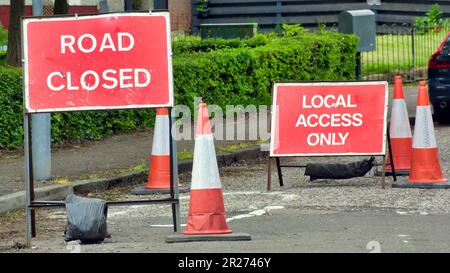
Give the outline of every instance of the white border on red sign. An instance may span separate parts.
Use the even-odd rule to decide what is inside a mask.
[[[356,81],[352,82],[326,82],[292,83],[275,83],[273,86],[272,102],[271,117],[271,129],[270,152],[270,157],[290,157],[297,156],[295,157],[312,156],[346,156],[369,155],[385,155],[386,151],[387,122],[388,98],[389,90],[387,81]],[[341,86],[344,85],[385,85],[385,102],[384,113],[383,136],[382,151],[379,153],[328,153],[288,154],[274,154],[274,136],[273,134],[275,126],[276,113],[273,112],[276,110],[277,87],[282,86]]]
[[[22,44],[24,93],[24,109],[25,113],[41,113],[62,112],[77,111],[100,110],[139,109],[146,108],[173,107],[174,102],[173,81],[172,52],[170,17],[169,12],[158,12],[152,13],[148,13],[112,13],[82,16],[54,17],[24,18],[22,21]],[[92,106],[80,107],[58,108],[51,108],[35,110],[36,109],[30,109],[29,103],[28,84],[28,66],[27,29],[28,23],[39,21],[58,21],[81,20],[97,18],[117,17],[118,16],[147,16],[161,16],[165,18],[166,22],[167,44],[168,51],[167,54],[168,61],[169,95],[169,102],[166,104],[132,105],[118,106]]]

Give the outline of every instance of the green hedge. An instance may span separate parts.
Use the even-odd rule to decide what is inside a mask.
[[[193,108],[193,97],[202,97],[204,102],[217,104],[221,106],[229,105],[270,104],[270,89],[273,81],[336,80],[354,79],[354,74],[357,37],[333,33],[325,34],[305,34],[298,37],[284,38],[273,35],[266,36],[260,35],[254,38],[241,40],[230,40],[216,39],[200,41],[196,38],[185,38],[174,42],[173,70],[175,85],[175,98],[177,104],[185,104]],[[100,139],[107,135],[139,128],[146,128],[153,125],[154,110],[129,110],[127,111],[108,111],[61,113],[52,114],[52,142],[77,141],[88,139]],[[0,115],[0,148],[7,149],[21,147],[23,140],[22,117],[22,81],[19,69],[0,68],[0,104],[2,108]]]
[[[357,37],[333,33],[325,34],[305,34],[299,37],[285,38],[274,38],[266,45],[254,48],[245,47],[219,50],[206,53],[202,52],[190,54],[183,54],[174,59],[175,94],[177,103],[192,106],[193,98],[197,96],[202,97],[204,102],[216,104],[223,107],[228,104],[270,104],[270,91],[273,82],[278,81],[336,80],[345,80],[354,79]]]
[[[243,39],[226,39],[218,38],[202,39],[198,36],[193,36],[177,37],[174,42],[172,46],[172,50],[174,55],[186,53],[206,52],[223,49],[236,48],[253,48],[261,46],[268,44],[270,40],[269,36],[263,34],[259,34],[253,38]]]

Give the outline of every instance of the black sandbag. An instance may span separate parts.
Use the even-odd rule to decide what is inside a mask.
[[[361,177],[368,173],[372,169],[375,158],[373,156],[368,160],[364,160],[350,163],[346,164],[332,163],[311,163],[306,165],[305,176],[310,176],[311,181],[318,179],[347,179],[357,177]]]
[[[107,237],[107,206],[106,201],[99,199],[79,197],[75,195],[70,194],[65,201],[68,222],[66,228],[64,237],[66,241],[79,240],[83,243],[96,243],[101,242]]]

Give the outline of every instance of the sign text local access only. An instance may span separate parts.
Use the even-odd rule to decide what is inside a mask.
[[[27,112],[48,112],[105,109],[116,109],[162,107],[169,107],[173,105],[173,92],[169,13],[162,12],[153,14],[141,13],[52,18],[27,18],[23,20],[24,62],[24,91],[25,107]]]
[[[272,156],[349,155],[385,155],[386,120],[388,88],[386,82],[322,82],[320,83],[278,83],[274,85],[273,95],[272,125],[270,151]]]

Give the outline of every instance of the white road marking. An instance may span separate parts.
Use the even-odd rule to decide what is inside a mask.
[[[226,222],[229,222],[235,220],[253,217],[260,216],[267,214],[269,211],[274,210],[284,209],[284,206],[266,206],[265,208],[261,209],[255,210],[247,214],[243,214],[234,216],[226,219]],[[156,224],[154,225],[150,225],[150,227],[157,228],[164,228],[173,227],[172,223],[167,225],[161,224]],[[180,226],[187,226],[184,224]]]

